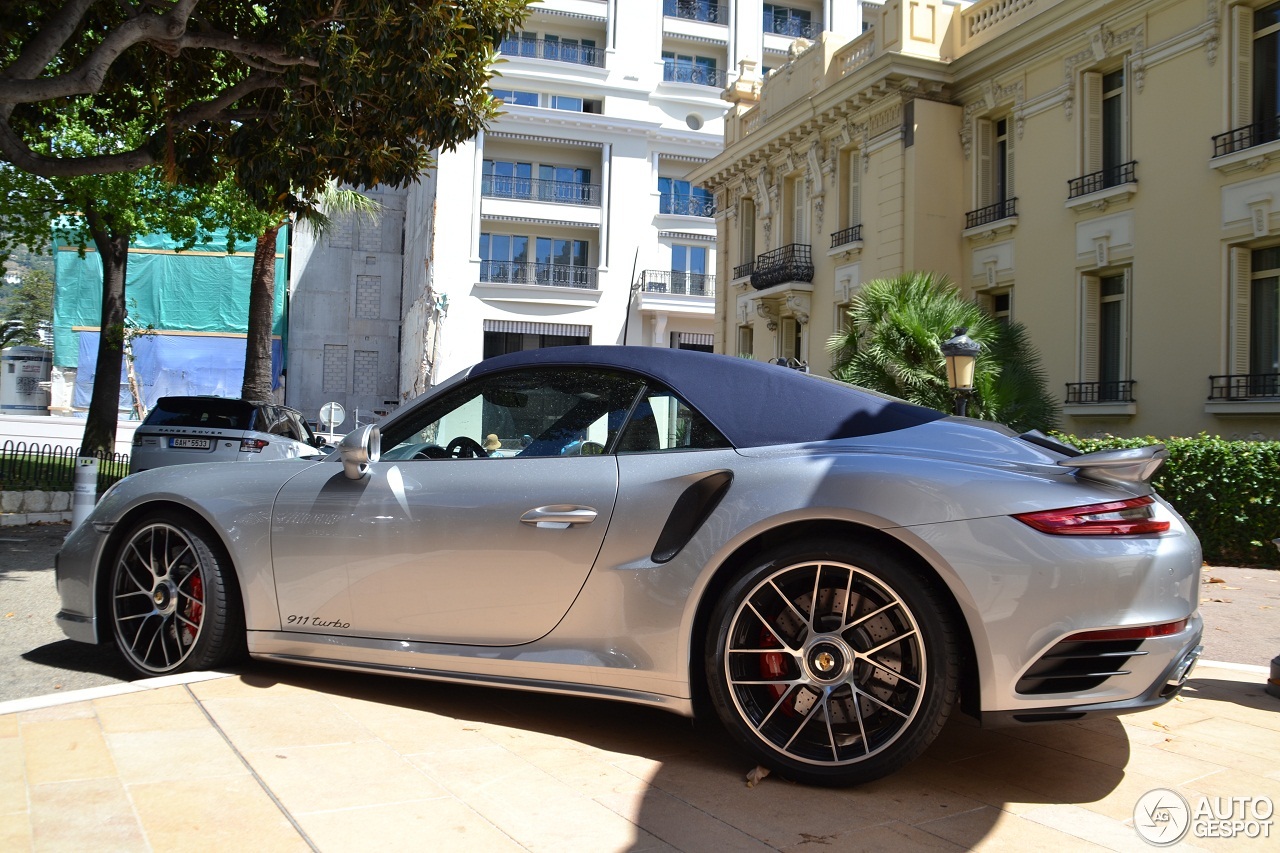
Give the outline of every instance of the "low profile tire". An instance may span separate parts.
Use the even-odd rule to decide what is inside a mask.
[[[795,781],[828,786],[859,784],[887,775],[918,757],[939,734],[956,701],[958,645],[942,597],[931,582],[882,550],[838,539],[786,545],[766,553],[756,565],[742,573],[724,592],[713,611],[706,640],[707,679],[712,703],[728,731],[764,765]]]
[[[124,538],[110,568],[109,611],[114,641],[128,664],[141,675],[150,676],[215,668],[231,662],[241,654],[244,643],[243,611],[229,576],[231,568],[217,543],[206,533],[178,515],[166,514],[150,516],[135,525]]]

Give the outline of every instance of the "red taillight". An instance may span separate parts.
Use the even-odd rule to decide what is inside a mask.
[[[262,439],[252,439],[246,438],[241,441],[240,452],[261,452],[270,442]]]
[[[1155,518],[1154,501],[1149,495],[1129,500],[1014,515],[1016,519],[1044,533],[1056,535],[1090,535],[1095,536],[1161,533],[1170,529],[1169,521]]]
[[[1157,637],[1171,636],[1180,633],[1188,623],[1187,618],[1178,621],[1150,626],[1099,630],[1082,632],[1066,637],[1062,642],[1091,641],[1130,640],[1142,640]]]

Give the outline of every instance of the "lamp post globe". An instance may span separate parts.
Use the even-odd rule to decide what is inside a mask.
[[[967,336],[967,327],[958,326],[953,329],[953,337],[941,343],[941,350],[945,359],[948,384],[956,399],[956,415],[966,416],[968,399],[973,391],[973,382],[976,359],[981,351],[981,345]]]

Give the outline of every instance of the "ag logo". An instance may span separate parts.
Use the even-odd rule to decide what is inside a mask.
[[[1191,813],[1187,801],[1178,793],[1168,789],[1159,788],[1146,792],[1136,803],[1133,815],[1135,829],[1144,840],[1155,846],[1164,847],[1178,843],[1185,837],[1190,826]]]

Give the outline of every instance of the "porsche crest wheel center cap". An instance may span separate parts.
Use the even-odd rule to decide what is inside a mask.
[[[178,597],[176,588],[170,581],[163,581],[153,589],[152,598],[157,611],[161,613],[167,613],[173,611]]]
[[[827,682],[837,681],[844,675],[852,656],[842,641],[830,639],[822,639],[812,645],[805,656],[808,671],[811,677],[818,681]]]

